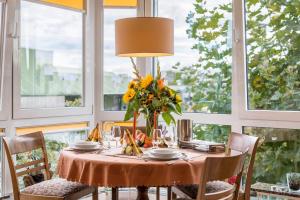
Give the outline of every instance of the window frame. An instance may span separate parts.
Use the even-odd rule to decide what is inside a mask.
[[[4,99],[4,94],[6,91],[4,88],[3,83],[4,85],[4,74],[5,58],[5,54],[4,52],[6,44],[5,36],[6,34],[6,25],[5,21],[7,17],[7,11],[6,13],[7,7],[7,5],[6,0],[0,0],[1,7],[0,14],[1,15],[0,22],[0,120],[4,120],[7,119],[6,112],[7,111],[6,106],[7,106]]]
[[[247,74],[246,51],[246,44],[245,39],[246,35],[245,10],[245,0],[232,0],[232,24],[232,73],[232,85],[231,114],[221,114],[199,113],[183,113],[182,116],[174,116],[176,120],[187,118],[191,119],[196,123],[208,124],[231,125],[231,131],[242,133],[243,127],[248,126],[278,128],[285,128],[300,129],[300,111],[284,111],[262,110],[249,110],[247,106],[248,99],[247,90]],[[154,5],[154,13],[157,17],[158,9],[158,0],[152,0]]]
[[[20,86],[21,88],[20,78],[21,74],[20,73],[21,67],[19,63],[19,49],[20,27],[20,4],[21,0],[14,0],[16,4],[15,5],[16,12],[15,13],[17,20],[12,20],[11,23],[14,23],[17,28],[17,35],[14,39],[13,44],[13,89],[13,119],[34,118],[44,117],[59,116],[68,116],[81,115],[92,114],[92,90],[89,89],[93,87],[93,80],[92,76],[93,70],[93,63],[88,60],[87,57],[92,50],[90,46],[92,41],[92,37],[89,37],[91,33],[88,31],[92,25],[90,21],[91,16],[87,14],[87,12],[76,11],[72,9],[74,12],[78,12],[82,13],[82,52],[82,66],[83,86],[82,84],[83,92],[82,94],[83,104],[81,107],[74,107],[52,108],[21,108],[21,101]],[[39,2],[38,0],[33,2],[42,5],[50,5],[47,3]],[[65,9],[67,8],[59,7],[61,9]],[[24,0],[29,2],[32,0]],[[86,8],[89,9],[89,6]]]
[[[124,119],[125,111],[104,111],[104,93],[103,89],[104,71],[103,55],[104,48],[103,44],[104,38],[103,40],[104,32],[104,9],[118,9],[122,8],[127,9],[136,9],[137,16],[153,16],[153,4],[152,0],[137,0],[137,7],[118,7],[104,6],[102,0],[96,2],[96,23],[100,26],[95,28],[97,29],[96,34],[101,36],[96,41],[96,54],[101,56],[96,56],[96,66],[95,73],[95,89],[94,93],[95,97],[95,121],[121,121]],[[136,63],[139,70],[142,75],[144,75],[148,73],[152,73],[152,68],[153,58],[136,58]],[[131,66],[130,61],[128,57],[128,65]],[[144,9],[145,4],[148,9]]]
[[[300,122],[300,111],[288,111],[266,110],[252,110],[248,108],[248,102],[249,98],[248,93],[248,75],[246,53],[247,53],[246,48],[247,48],[246,41],[246,17],[245,0],[242,1],[234,0],[234,6],[236,7],[235,11],[234,38],[235,49],[239,49],[240,50],[235,52],[236,64],[238,66],[244,66],[242,67],[236,67],[237,72],[237,80],[239,84],[238,90],[238,94],[242,94],[238,97],[242,100],[239,104],[239,110],[240,110],[239,114],[241,119],[250,120],[258,119],[261,120],[289,121]]]

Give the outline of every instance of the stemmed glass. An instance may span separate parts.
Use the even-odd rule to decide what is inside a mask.
[[[177,139],[177,135],[175,131],[175,126],[170,126],[165,128],[167,129],[164,132],[163,137],[164,141],[168,146],[170,148],[174,148],[176,147]]]
[[[113,140],[114,139],[116,143],[116,148],[118,148],[118,143],[120,142],[121,134],[121,130],[120,126],[112,126],[111,131],[111,135]]]
[[[158,146],[161,140],[162,132],[160,129],[154,129],[152,135],[152,140],[153,146],[154,148],[158,148]]]
[[[112,140],[111,127],[113,126],[114,122],[104,122],[103,124],[102,131],[104,138],[107,143],[107,148],[110,149],[111,147],[110,141]]]

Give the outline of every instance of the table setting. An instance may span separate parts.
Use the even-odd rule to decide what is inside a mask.
[[[181,115],[181,97],[176,91],[165,85],[158,65],[156,78],[149,75],[142,77],[139,73],[136,66],[134,66],[134,73],[137,77],[128,84],[128,91],[123,95],[123,100],[127,105],[127,110],[123,121],[133,120],[130,125],[122,126],[116,122],[107,122],[97,123],[96,127],[90,132],[86,141],[78,141],[71,145],[60,153],[57,170],[59,176],[65,179],[95,186],[116,188],[123,187],[137,187],[138,191],[138,195],[137,199],[148,199],[147,192],[149,187],[171,186],[177,184],[197,184],[203,175],[201,170],[204,166],[205,159],[209,156],[227,156],[228,152],[225,152],[225,145],[220,143],[210,142],[192,139],[192,120],[186,119],[181,119],[176,122],[173,114]],[[229,152],[234,154],[238,152]]]

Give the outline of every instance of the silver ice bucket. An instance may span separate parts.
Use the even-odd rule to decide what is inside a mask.
[[[177,132],[178,140],[181,141],[190,141],[192,138],[192,120],[186,119],[180,119],[182,120],[178,120],[177,125]]]

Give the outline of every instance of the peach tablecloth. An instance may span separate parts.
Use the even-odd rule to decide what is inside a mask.
[[[134,157],[117,157],[114,155],[105,154],[105,152],[99,154],[87,153],[80,153],[72,151],[65,151],[67,150],[61,152],[58,164],[57,171],[59,176],[70,181],[75,181],[90,185],[110,187],[124,187],[147,186],[170,186],[175,184],[197,184],[202,176],[202,169],[204,165],[205,158],[208,156],[225,156],[225,153],[217,154],[210,154],[198,152],[191,150],[179,150],[186,153],[193,159],[190,161],[179,160],[171,161],[152,161],[140,160]]]

